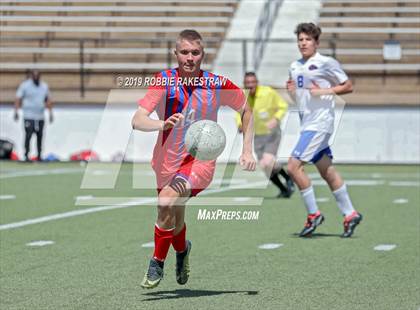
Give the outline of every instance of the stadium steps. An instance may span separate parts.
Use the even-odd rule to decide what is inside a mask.
[[[0,0],[0,73],[5,77],[0,80],[1,102],[12,102],[17,85],[24,79],[27,69],[40,69],[43,79],[49,83],[55,102],[92,102],[96,99],[102,103],[109,89],[117,87],[115,80],[117,76],[148,76],[168,67],[168,57],[175,66],[176,60],[172,53],[177,33],[186,28],[195,28],[206,38],[206,56],[202,66],[209,70],[217,53],[238,4],[238,0],[181,0],[177,1],[167,0],[154,1],[137,0],[117,1],[119,0],[62,1],[23,0],[19,2]],[[80,97],[80,42],[82,38],[84,49],[84,64],[85,98]]]
[[[353,81],[355,92],[343,98],[348,102],[354,104],[420,104],[419,90],[420,82],[420,0],[370,0],[366,1],[358,0],[324,0],[320,11],[319,24],[322,28],[321,46],[320,51],[327,55],[333,56],[341,62],[343,67]],[[401,47],[402,57],[398,60],[383,60],[383,46],[388,39],[398,40]]]

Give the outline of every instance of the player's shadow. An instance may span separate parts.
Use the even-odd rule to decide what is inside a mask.
[[[310,236],[306,237],[299,237],[299,233],[294,233],[291,235],[300,239],[314,239],[318,238],[333,237],[337,237],[341,238],[341,234],[337,234],[319,233],[314,233]]]
[[[214,296],[228,294],[236,294],[243,293],[246,295],[257,295],[260,291],[223,291],[201,290],[179,289],[174,289],[176,290],[160,291],[153,292],[142,294],[145,296],[151,297],[143,300],[144,301],[153,301],[165,299],[169,299],[188,298],[195,297]]]

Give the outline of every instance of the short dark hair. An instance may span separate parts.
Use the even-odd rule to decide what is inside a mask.
[[[201,35],[196,30],[190,29],[185,29],[179,33],[177,40],[177,46],[182,40],[195,41],[199,41],[201,46],[203,47],[204,45],[204,43]]]
[[[304,33],[310,36],[316,40],[317,41],[319,41],[319,38],[322,32],[320,27],[316,25],[313,23],[302,23],[298,24],[295,30],[295,33],[298,37],[301,33]]]
[[[253,77],[257,78],[256,73],[252,71],[249,71],[245,73],[244,78],[252,76]]]

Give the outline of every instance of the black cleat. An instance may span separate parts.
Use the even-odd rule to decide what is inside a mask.
[[[289,194],[290,192],[289,197],[293,194],[295,190],[295,186],[294,183],[290,177],[286,182],[287,184]]]
[[[164,273],[163,271],[164,263],[156,260],[152,258],[149,265],[148,271],[147,271],[141,284],[141,287],[149,289],[157,287],[160,282],[163,278]]]
[[[187,240],[187,247],[185,251],[183,252],[177,252],[176,255],[176,280],[178,284],[183,285],[187,283],[189,276],[190,271],[189,266],[189,256],[191,249],[192,245],[191,241]]]
[[[362,221],[363,217],[361,214],[355,211],[350,215],[345,217],[344,220],[343,224],[344,226],[344,233],[340,236],[343,238],[348,238],[352,236],[357,225]]]
[[[295,191],[295,187],[293,181],[290,179],[286,181],[287,189],[281,189],[278,195],[277,194],[277,198],[290,198],[294,192]]]
[[[280,198],[290,198],[291,195],[289,191],[280,191],[278,195],[275,197]]]
[[[301,237],[306,237],[311,235],[319,225],[321,225],[325,219],[325,218],[318,210],[317,213],[313,214],[309,214],[306,221],[305,226],[299,235]]]

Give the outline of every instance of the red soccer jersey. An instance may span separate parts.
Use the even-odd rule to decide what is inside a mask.
[[[185,165],[191,165],[191,162],[205,170],[214,171],[215,161],[200,161],[193,158],[186,150],[184,140],[187,129],[194,121],[206,119],[217,121],[217,113],[221,105],[227,105],[237,111],[241,109],[245,103],[245,97],[242,90],[225,77],[216,75],[206,71],[200,71],[200,76],[194,79],[184,79],[180,80],[178,68],[159,72],[155,77],[155,81],[167,81],[158,85],[150,86],[144,98],[140,99],[138,104],[150,112],[156,111],[160,120],[165,120],[175,113],[182,113],[185,119],[179,124],[173,128],[160,132],[153,152],[152,167],[156,171],[158,178],[162,175],[166,176],[175,174]],[[211,180],[213,173],[211,173]]]

